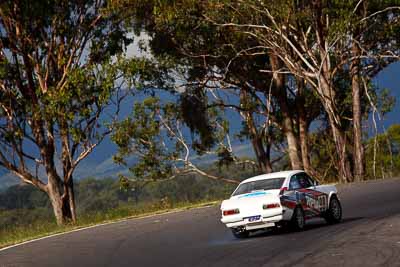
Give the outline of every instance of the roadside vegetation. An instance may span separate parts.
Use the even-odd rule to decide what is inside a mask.
[[[211,181],[198,175],[192,175],[185,177],[178,177],[174,180],[157,182],[141,187],[127,189],[121,188],[121,182],[117,179],[109,178],[98,180],[94,178],[86,178],[76,183],[76,198],[78,206],[77,214],[79,219],[76,224],[69,224],[59,228],[53,218],[51,204],[44,193],[31,186],[23,185],[13,186],[0,193],[0,247],[51,234],[70,230],[82,227],[131,217],[140,216],[173,210],[195,207],[221,200],[230,194],[234,188],[234,185],[218,181]],[[256,170],[251,168],[221,169],[216,168],[208,170],[212,173],[233,177],[239,181],[256,174]]]

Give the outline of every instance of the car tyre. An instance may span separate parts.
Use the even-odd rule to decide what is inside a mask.
[[[300,231],[304,230],[305,224],[305,218],[303,208],[302,210],[301,206],[297,206],[294,211],[292,217],[290,224],[292,229],[296,231]]]
[[[249,231],[242,229],[233,228],[231,229],[233,234],[236,238],[241,239],[249,237]]]
[[[339,200],[336,196],[332,196],[330,200],[329,207],[324,217],[324,219],[328,222],[326,223],[333,224],[338,223],[341,221],[342,217],[342,209],[341,204]]]

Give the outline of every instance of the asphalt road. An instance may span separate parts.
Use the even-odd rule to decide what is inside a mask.
[[[5,250],[0,252],[0,266],[68,266],[72,267],[85,266],[400,266],[400,179],[387,180],[344,186],[339,188],[344,213],[343,222],[336,225],[328,225],[322,220],[311,221],[304,232],[265,232],[243,240],[235,239],[224,225],[219,222],[219,207],[209,207],[182,212],[126,221],[53,237]]]

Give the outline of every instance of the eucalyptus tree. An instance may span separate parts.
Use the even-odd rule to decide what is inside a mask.
[[[238,29],[219,27],[205,17],[213,13],[211,1],[200,2],[196,1],[146,1],[146,2],[130,0],[118,2],[132,19],[135,25],[141,25],[150,37],[150,51],[157,58],[166,58],[174,62],[175,67],[181,72],[184,82],[183,87],[196,87],[200,90],[207,90],[214,99],[210,105],[222,109],[233,109],[241,115],[244,127],[242,132],[251,143],[261,170],[268,172],[272,171],[271,149],[275,146],[281,147],[281,131],[287,144],[287,152],[292,168],[300,169],[303,165],[299,138],[297,108],[303,109],[304,118],[308,119],[307,125],[321,113],[315,112],[319,108],[306,108],[302,105],[296,105],[297,99],[296,89],[291,91],[288,85],[291,79],[290,75],[275,74],[270,71],[273,61],[269,56],[266,47],[258,45],[258,41]],[[214,96],[225,89],[234,90],[237,97],[240,101],[230,101]],[[229,20],[230,12],[219,12],[215,9],[219,16]],[[251,20],[252,14],[242,14],[244,20]],[[184,112],[192,115],[192,110],[188,109]],[[311,94],[307,94],[309,98],[316,98]],[[310,91],[307,87],[302,91]],[[314,100],[316,106],[321,105]],[[303,135],[308,131],[302,131]],[[303,146],[309,145],[303,142]],[[305,154],[305,159],[309,156]]]
[[[106,12],[107,2],[102,0],[84,1],[48,1],[12,0],[0,2],[0,168],[5,168],[17,176],[23,182],[36,187],[48,195],[58,224],[64,224],[70,221],[76,222],[76,213],[73,182],[73,174],[79,163],[89,155],[111,130],[110,125],[102,125],[102,119],[114,119],[120,102],[124,94],[121,90],[120,72],[117,67],[120,60],[118,56],[129,42],[117,14]],[[111,118],[104,115],[105,111],[110,114]]]
[[[352,2],[354,8],[349,16],[349,29],[351,40],[351,49],[349,55],[350,64],[346,64],[350,73],[352,84],[353,135],[354,151],[354,172],[355,180],[362,180],[365,173],[365,163],[364,148],[362,142],[362,124],[363,108],[362,106],[363,98],[369,98],[368,88],[372,80],[379,72],[390,64],[400,59],[400,51],[399,47],[400,37],[400,1],[361,1],[356,4]],[[370,103],[372,110],[376,103]],[[386,103],[390,103],[390,97],[389,96]],[[380,112],[385,113],[385,107]]]
[[[399,54],[398,36],[399,18],[399,1],[328,1],[323,0],[309,1],[253,1],[249,0],[232,3],[223,1],[209,1],[209,12],[205,15],[206,19],[225,29],[235,28],[248,36],[257,43],[253,48],[264,48],[282,64],[276,64],[275,73],[288,72],[306,81],[309,87],[317,93],[327,114],[337,153],[339,175],[343,181],[353,181],[352,165],[356,166],[356,179],[361,179],[364,172],[363,148],[361,136],[361,86],[366,83],[362,81],[364,76],[370,79],[380,70],[398,58]],[[354,148],[351,152],[351,147],[346,131],[346,119],[340,112],[341,106],[337,96],[341,94],[338,77],[339,73],[349,72],[346,78],[351,80],[352,96]],[[352,152],[355,156],[352,162],[350,159]]]
[[[112,138],[119,148],[118,154],[113,158],[119,163],[127,165],[126,157],[132,157],[135,162],[130,168],[131,175],[127,176],[121,175],[121,181],[126,184],[131,182],[135,184],[146,183],[154,181],[173,179],[177,176],[192,173],[196,173],[211,179],[237,184],[239,182],[231,178],[218,177],[203,170],[198,166],[196,159],[199,154],[206,157],[219,158],[221,164],[232,162],[240,163],[238,159],[232,156],[232,150],[226,122],[216,113],[208,113],[206,123],[217,130],[212,132],[213,137],[205,137],[209,132],[190,134],[189,126],[185,126],[183,116],[178,106],[182,103],[168,102],[157,97],[149,96],[141,102],[136,102],[133,107],[132,114],[119,123]]]
[[[371,80],[379,71],[398,58],[399,1],[341,1],[327,0],[305,1],[222,1],[218,0],[202,1],[181,0],[177,1],[127,1],[118,1],[134,19],[135,25],[141,25],[151,38],[150,45],[154,55],[168,58],[186,74],[185,80],[205,89],[212,82],[218,82],[220,88],[234,86],[238,87],[242,99],[250,99],[254,108],[250,113],[231,103],[223,103],[235,108],[244,115],[264,112],[267,116],[265,125],[275,124],[285,135],[292,168],[303,167],[312,170],[307,139],[308,126],[304,118],[309,122],[322,113],[318,106],[322,104],[335,147],[335,165],[342,181],[353,181],[353,175],[359,180],[363,178],[364,168],[362,137],[362,117],[369,110],[361,104],[367,99]],[[257,155],[268,154],[268,145],[258,150],[257,134],[249,135]],[[317,95],[319,101],[312,101],[310,106],[304,106],[304,100]],[[243,116],[249,130],[252,120],[250,116]],[[268,144],[272,139],[264,135],[264,144]],[[307,114],[311,108],[320,112]],[[294,81],[294,91],[288,85]],[[261,132],[268,128],[260,128]],[[301,151],[302,162],[299,161]]]

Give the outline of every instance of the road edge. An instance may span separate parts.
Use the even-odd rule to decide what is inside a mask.
[[[108,225],[119,223],[127,221],[134,220],[149,218],[161,215],[165,215],[170,214],[182,212],[189,210],[200,209],[218,205],[222,200],[207,202],[192,206],[178,208],[170,210],[164,212],[162,211],[149,214],[140,215],[128,217],[111,221],[107,221],[102,223],[86,226],[78,227],[74,229],[62,231],[60,232],[36,238],[35,238],[11,245],[3,247],[4,248],[0,247],[0,252],[16,247],[42,240],[54,237],[68,234],[81,231],[103,226]],[[359,182],[347,183],[328,183],[340,187],[344,188],[358,184],[366,184],[384,181],[385,180],[400,180],[400,177],[395,177],[393,178],[379,179],[371,180],[367,180]]]
[[[79,227],[79,226],[75,229],[68,230],[57,233],[51,234],[41,237],[35,238],[11,245],[1,248],[0,246],[0,252],[16,247],[31,243],[50,238],[77,232],[94,228],[123,222],[128,221],[149,218],[157,216],[177,213],[186,211],[191,210],[207,208],[215,206],[222,201],[211,201],[213,202],[208,202],[194,206],[185,207],[179,208],[174,209],[163,212],[142,215],[133,216],[112,221],[102,223],[93,225]]]

